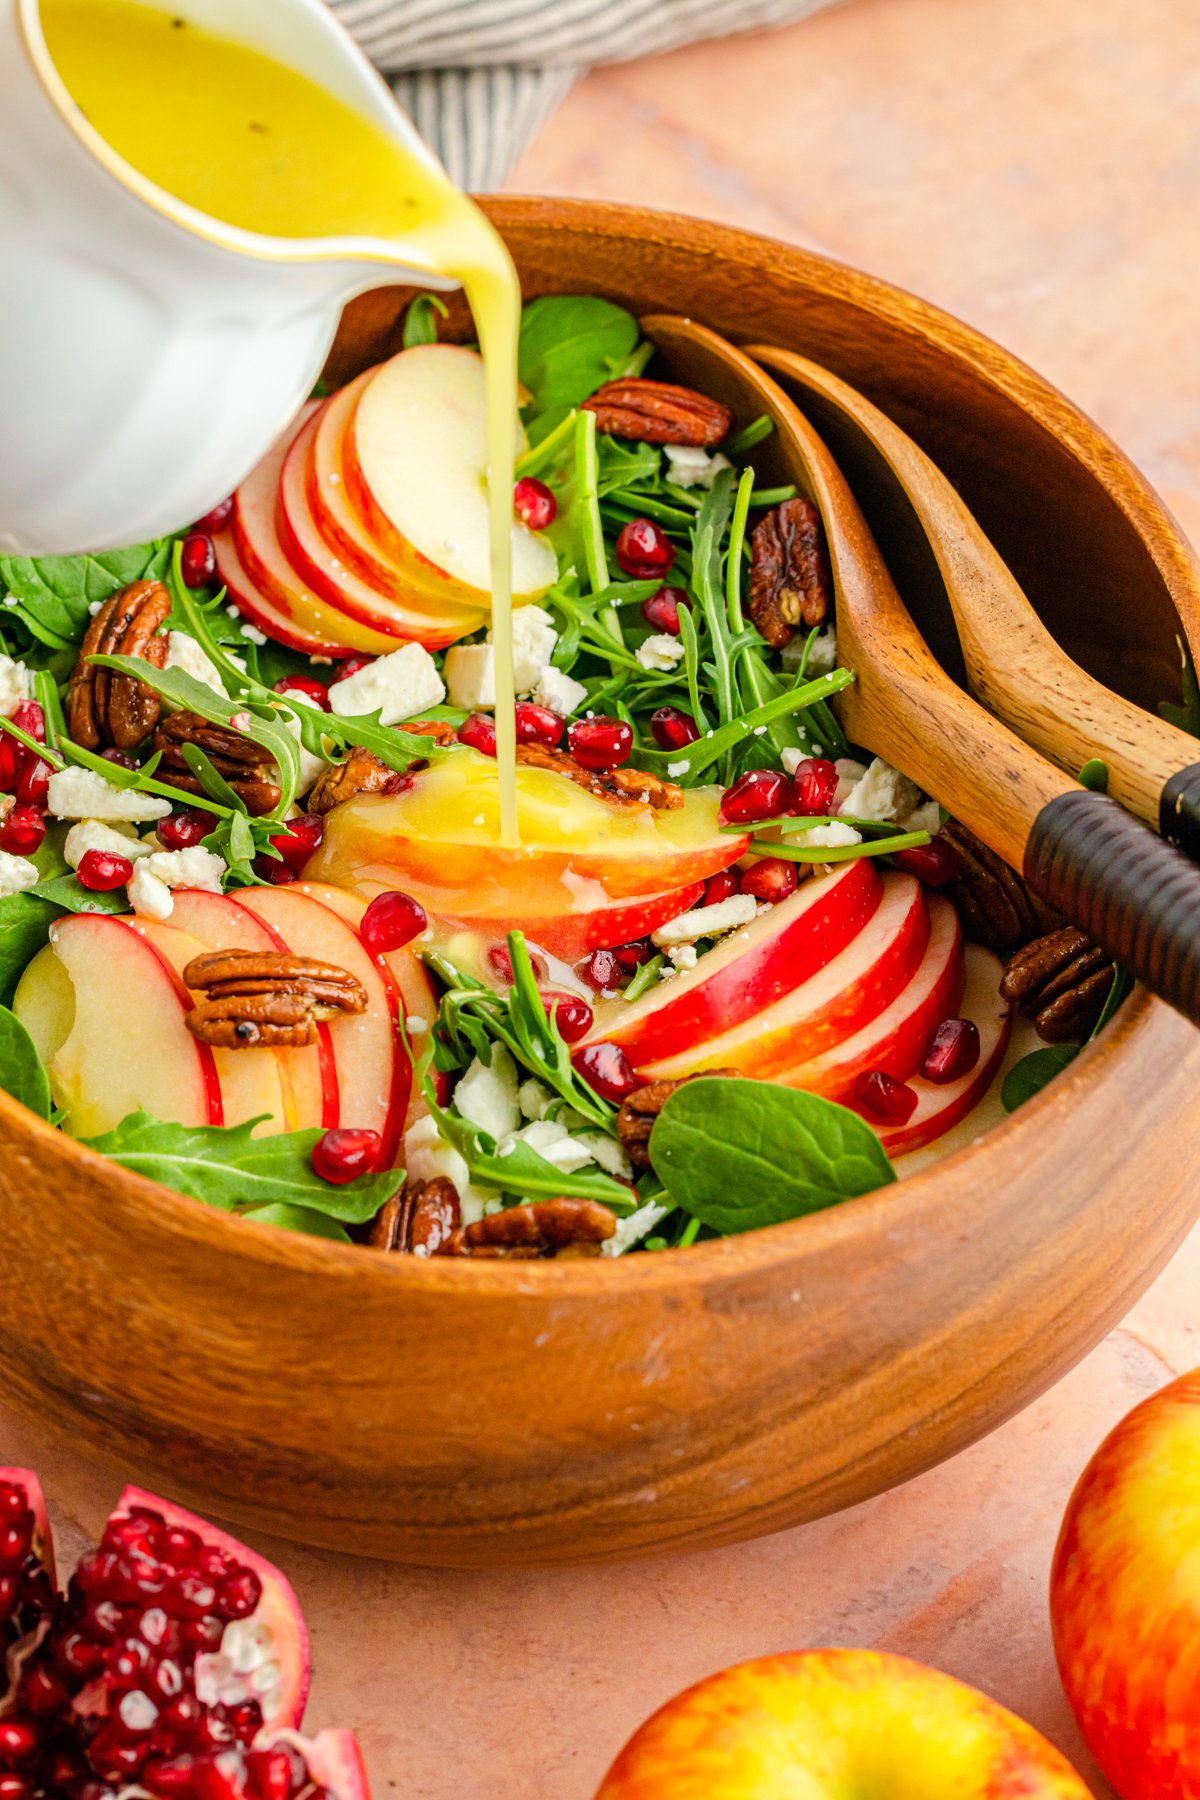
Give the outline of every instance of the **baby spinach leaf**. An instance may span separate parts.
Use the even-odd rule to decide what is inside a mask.
[[[89,606],[107,599],[114,591],[138,579],[162,579],[171,551],[168,539],[94,555],[67,557],[0,557],[0,582],[18,603],[13,610],[34,636],[54,649],[73,645],[82,637],[89,623]]]
[[[32,958],[47,943],[49,926],[58,913],[58,907],[28,890],[0,898],[0,1002],[7,1003],[11,998],[21,975]]]
[[[106,892],[88,890],[81,885],[73,874],[62,874],[44,880],[27,892],[59,909],[73,913],[96,913],[119,914],[130,911],[130,904],[124,889]]]
[[[0,1086],[15,1099],[42,1118],[48,1120],[51,1115],[51,1098],[48,1077],[28,1031],[7,1007],[0,1007]]]
[[[347,1222],[363,1223],[372,1218],[402,1179],[401,1171],[391,1170],[364,1176],[339,1187],[318,1178],[311,1166],[312,1149],[322,1134],[318,1129],[252,1137],[259,1118],[234,1127],[190,1126],[157,1120],[141,1110],[127,1117],[113,1130],[83,1142],[101,1154],[176,1191],[228,1211],[240,1212],[281,1203],[301,1207]]]
[[[674,1202],[715,1231],[728,1235],[764,1227],[826,1208],[894,1181],[896,1176],[877,1136],[856,1113],[805,1091],[742,1078],[702,1077],[681,1085],[668,1098],[650,1136],[654,1167]]]
[[[546,296],[529,303],[522,311],[518,356],[519,378],[535,397],[526,422],[531,444],[536,444],[559,424],[569,411],[591,395],[603,383],[621,373],[638,345],[638,322],[626,310],[595,296]]]
[[[1008,1072],[1001,1089],[1001,1101],[1006,1111],[1011,1113],[1038,1093],[1079,1055],[1079,1045],[1063,1044],[1036,1050],[1019,1059]]]
[[[311,1209],[287,1203],[276,1203],[243,1212],[242,1217],[315,1236],[345,1243],[353,1242],[348,1233],[335,1221]]]

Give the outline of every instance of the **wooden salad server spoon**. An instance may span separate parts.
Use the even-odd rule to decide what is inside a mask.
[[[1069,771],[1076,771],[1091,757],[1103,758],[1109,773],[1108,792],[1194,858],[1200,859],[1200,746],[1192,737],[1120,696],[1087,673],[1059,646],[951,483],[931,459],[883,412],[826,368],[785,349],[755,345],[745,353],[802,392],[820,429],[830,420],[849,426],[865,448],[873,477],[891,489],[897,523],[924,534],[936,562],[957,630],[970,692],[1019,736]]]
[[[776,428],[754,451],[755,466],[771,484],[794,483],[822,515],[835,590],[838,660],[857,677],[832,703],[850,739],[903,770],[1023,876],[1044,903],[1076,924],[1159,996],[1200,1025],[1200,868],[1103,794],[1089,791],[1032,749],[954,683],[930,652],[898,594],[862,514],[823,441],[778,384],[746,355],[703,326],[681,317],[654,315],[641,320],[644,333],[663,352],[676,378],[729,405],[742,424],[767,413]]]

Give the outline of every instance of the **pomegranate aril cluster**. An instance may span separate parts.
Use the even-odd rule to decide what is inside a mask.
[[[51,765],[25,744],[6,732],[0,734],[0,793],[15,795],[14,801],[0,819],[0,851],[27,858],[37,852],[45,836],[45,812]],[[42,706],[35,701],[23,701],[12,714],[12,723],[39,744],[45,742],[45,722]]]

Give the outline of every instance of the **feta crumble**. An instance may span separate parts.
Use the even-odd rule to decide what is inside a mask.
[[[517,607],[512,614],[512,639],[515,691],[520,694],[531,692],[550,663],[558,638],[552,614],[540,607],[532,604]]]
[[[664,450],[666,461],[665,478],[678,486],[710,488],[718,473],[733,466],[728,458],[720,453],[711,454],[702,447],[681,445],[665,445]]]
[[[196,639],[182,630],[170,630],[167,635],[167,653],[164,670],[179,670],[216,692],[223,699],[227,696],[224,684],[216,666]],[[230,659],[245,673],[245,660],[230,652]]]
[[[645,1238],[659,1221],[671,1210],[670,1205],[657,1202],[648,1202],[627,1216],[617,1219],[614,1234],[601,1244],[601,1254],[605,1256],[618,1256],[626,1253]]]
[[[161,920],[169,917],[173,909],[172,888],[189,888],[220,894],[226,866],[224,860],[217,854],[197,845],[174,851],[154,850],[143,860],[139,860],[126,889],[135,913]]]
[[[862,842],[861,834],[855,829],[847,824],[837,821],[826,825],[813,827],[786,840],[805,847],[848,847]]]
[[[23,663],[6,655],[0,654],[0,715],[11,717],[21,703],[31,698],[33,694],[33,674]]]
[[[66,836],[63,848],[65,860],[72,869],[77,869],[84,855],[93,850],[125,857],[132,861],[153,853],[154,845],[141,840],[133,829],[95,819],[85,819],[71,827]]]
[[[69,767],[50,775],[46,804],[50,813],[60,818],[136,822],[156,820],[166,816],[172,811],[171,803],[166,799],[130,788],[120,787],[87,768]]]
[[[486,1065],[477,1055],[460,1078],[454,1090],[454,1105],[462,1117],[497,1141],[517,1130],[520,1119],[517,1069],[513,1058],[502,1044],[493,1044],[491,1065]]]
[[[0,897],[7,897],[28,890],[37,884],[42,877],[33,860],[5,852],[0,852]]]
[[[835,627],[829,626],[819,632],[813,640],[805,668],[806,677],[814,677],[829,673],[837,667],[837,637]],[[807,634],[798,634],[781,651],[781,660],[784,668],[790,671],[798,669],[804,659],[804,652],[808,639]]]
[[[385,727],[412,718],[442,703],[446,696],[446,689],[432,657],[420,644],[410,643],[377,659],[349,676],[332,684],[327,692],[331,710],[342,717],[378,713]]]
[[[571,1136],[560,1121],[545,1119],[529,1123],[508,1134],[497,1147],[497,1155],[512,1154],[518,1145],[524,1144],[562,1173],[573,1173],[584,1167],[593,1160],[590,1152]]]
[[[564,717],[576,711],[587,697],[587,690],[585,686],[553,665],[549,665],[543,669],[531,697],[537,703]]]
[[[839,796],[836,809],[841,814],[879,822],[893,822],[910,813],[920,802],[920,790],[912,781],[881,758],[876,757],[862,776],[843,798]]]
[[[667,949],[676,945],[692,943],[698,939],[716,936],[750,923],[756,917],[756,902],[752,895],[736,894],[711,906],[693,909],[664,924],[651,934],[653,943],[660,948]]]
[[[677,667],[684,657],[684,648],[680,640],[666,633],[649,636],[636,650],[635,659],[642,668],[649,671],[668,672]]]
[[[427,1115],[413,1122],[405,1134],[405,1167],[408,1180],[416,1184],[444,1176],[452,1182],[459,1196],[462,1222],[466,1225],[481,1220],[495,1196],[487,1190],[474,1187],[469,1181],[467,1163],[458,1150],[441,1137],[433,1116]]]

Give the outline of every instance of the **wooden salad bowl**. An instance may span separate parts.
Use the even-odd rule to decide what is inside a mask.
[[[65,1434],[84,1438],[131,1476],[212,1513],[318,1545],[434,1565],[565,1564],[719,1544],[784,1528],[863,1499],[957,1451],[1022,1407],[1082,1356],[1145,1289],[1200,1212],[1192,1119],[1200,1089],[1200,1035],[1164,1006],[1136,994],[1106,1033],[1039,1097],[981,1139],[900,1184],[801,1221],[671,1254],[511,1265],[390,1257],[238,1221],[105,1163],[0,1095],[0,1210],[4,1240],[0,1356],[7,1398]],[[1178,634],[1200,651],[1200,573],[1159,499],[1104,434],[1026,367],[966,327],[880,281],[795,248],[697,221],[596,204],[512,199],[491,204],[531,293],[575,291],[604,294],[640,313],[683,311],[737,340],[796,348],[862,389],[944,468],[1054,633],[1083,665],[1145,705],[1178,694]],[[351,306],[330,365],[339,379],[394,348],[403,292],[391,288]],[[137,1020],[113,1019],[113,1051]]]

